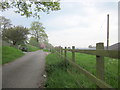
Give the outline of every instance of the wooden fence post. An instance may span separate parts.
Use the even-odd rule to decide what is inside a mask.
[[[60,55],[60,50],[61,48],[59,46],[59,53]]]
[[[65,60],[66,62],[67,56],[67,49],[66,51],[67,47],[66,46],[64,52]]]
[[[59,57],[61,57],[61,47],[57,48],[59,49],[59,53],[58,51],[59,54]]]
[[[61,55],[63,55],[63,48],[61,46]]]
[[[75,51],[75,46],[72,46],[72,61],[75,62],[75,54],[74,49]]]
[[[57,52],[59,56],[59,47],[57,47]]]
[[[65,47],[64,54],[65,66],[67,69],[67,47]]]
[[[105,80],[104,77],[104,57],[102,56],[97,56],[96,54],[96,77],[97,77],[102,80],[104,81]],[[96,51],[99,50],[103,50],[104,48],[104,44],[102,43],[97,43],[96,46]]]

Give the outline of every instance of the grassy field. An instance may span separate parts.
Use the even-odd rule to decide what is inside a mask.
[[[7,46],[3,46],[2,49],[2,64],[4,64],[12,61],[19,57],[24,55],[24,53],[22,53],[22,51],[12,47]]]
[[[66,67],[64,65],[63,59],[62,61],[56,54],[49,54],[46,58],[46,64],[47,64],[46,68],[48,76],[47,83],[46,81],[46,86],[49,88],[83,88],[81,87],[88,88],[94,88],[97,86],[93,83],[82,74],[80,73],[75,69],[71,66],[67,66],[70,72],[71,70],[72,74],[68,74],[68,72],[66,72]],[[116,88],[118,87],[118,79],[117,74],[118,76],[118,60],[110,58],[106,58],[105,56],[105,81],[113,87]],[[96,57],[92,55],[83,54],[79,53],[76,53],[76,63],[78,64],[93,74],[96,75],[96,60],[95,62]],[[66,55],[68,56],[70,60],[71,59],[71,55],[73,54],[69,53]]]
[[[30,52],[40,50],[39,48],[31,45],[27,44],[28,50]]]

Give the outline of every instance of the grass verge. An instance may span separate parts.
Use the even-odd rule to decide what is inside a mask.
[[[39,48],[31,45],[27,44],[28,50],[30,52],[40,50]]]
[[[24,55],[24,53],[22,53],[22,51],[12,47],[7,46],[3,46],[2,49],[2,64],[4,64],[12,61],[19,57]]]
[[[68,65],[70,66],[66,66],[68,67],[70,71],[73,71],[71,75],[67,72],[67,67],[66,69],[65,61],[64,61],[58,57],[59,56],[53,53],[51,54],[49,54],[46,58],[46,67],[47,77],[46,86],[45,84],[46,88],[82,88],[84,84],[85,85],[89,85],[87,84],[90,83],[89,86],[90,87],[92,87],[93,89],[94,85],[94,84],[86,79],[84,76],[85,75],[83,75],[75,70],[72,66]],[[85,80],[82,82],[81,82],[83,78],[84,77]]]
[[[49,54],[46,58],[46,70],[48,77],[46,83],[46,87],[49,88],[84,88],[82,87],[87,88],[94,88],[97,86],[93,83],[86,77],[81,73],[76,70],[73,66],[69,65],[68,64],[66,69],[65,65],[65,61],[62,60],[64,59],[60,59],[57,54],[51,53],[53,54]],[[118,60],[110,58],[105,57],[105,82],[106,82],[112,86],[112,87],[117,88],[118,86]],[[76,63],[93,74],[96,75],[96,57],[93,55],[84,54],[80,53],[76,53]],[[71,60],[72,53],[68,53],[67,55],[70,60]],[[72,73],[68,73],[67,71],[68,70]]]
[[[43,49],[44,52],[49,52],[51,51],[47,49]]]

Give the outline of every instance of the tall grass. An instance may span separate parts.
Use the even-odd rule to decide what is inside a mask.
[[[87,88],[95,88],[96,86],[95,84],[90,81],[90,80],[77,70],[71,65],[69,65],[68,64],[67,69],[64,64],[65,63],[64,60],[59,58],[58,55],[54,54],[49,54],[46,58],[46,70],[48,75],[48,79],[46,83],[46,86],[49,88],[84,88],[82,87]],[[109,58],[105,57],[105,82],[106,82],[112,86],[112,87],[117,88],[118,86],[118,60],[116,59]],[[79,65],[93,74],[96,75],[96,56],[92,55],[84,54],[80,53],[76,53],[76,58],[75,56],[76,61],[75,63]],[[67,57],[71,60],[72,55],[69,51],[67,54]],[[71,74],[67,72],[68,69],[71,73]]]
[[[83,75],[75,70],[74,67],[70,66],[71,65],[67,66],[71,72],[72,70],[73,72],[72,71],[73,75],[70,75],[67,71],[66,65],[65,64],[65,60],[64,62],[62,58],[61,60],[58,56],[58,55],[51,53],[53,54],[49,54],[46,58],[46,67],[47,77],[46,86],[45,84],[46,88],[82,88],[83,86],[86,87],[90,87],[94,88],[96,86],[86,78],[84,76],[85,75]],[[84,77],[84,81],[83,78],[83,76]],[[86,85],[88,86],[85,86]]]
[[[46,58],[46,66],[47,78],[48,76],[46,83],[46,88],[62,88],[73,87],[77,87],[73,82],[72,76],[71,78],[68,73],[66,71],[65,64],[64,66],[64,61],[59,58],[56,54],[49,54]]]
[[[106,57],[104,58],[105,64],[105,82],[106,82],[112,86],[112,87],[117,88],[118,86],[118,59],[115,59]],[[95,55],[91,55],[80,53],[76,53],[76,58],[75,56],[76,61],[76,65],[77,64],[84,68],[93,74],[96,75],[96,56]],[[70,58],[71,61],[72,53],[69,52],[67,55],[69,59]]]

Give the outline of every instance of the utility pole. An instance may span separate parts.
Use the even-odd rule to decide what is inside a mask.
[[[107,16],[107,49],[108,51],[109,43],[109,13]]]

